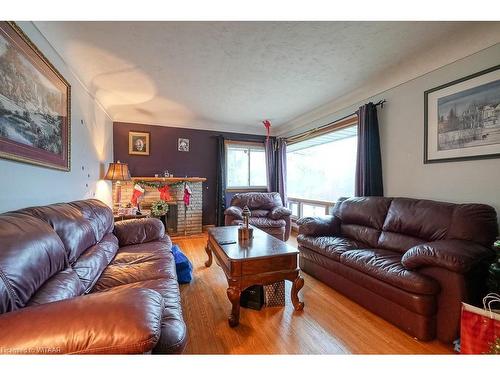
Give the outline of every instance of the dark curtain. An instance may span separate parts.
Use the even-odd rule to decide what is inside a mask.
[[[216,193],[216,226],[223,226],[224,224],[225,199],[226,183],[226,174],[225,167],[226,169],[225,158],[225,140],[223,136],[217,136],[217,170]]]
[[[278,184],[278,177],[277,172],[278,174],[276,159],[276,152],[277,142],[276,138],[270,138],[266,141],[265,145],[267,168],[268,192],[276,192]]]
[[[276,192],[280,193],[284,205],[286,206],[287,202],[286,185],[286,141],[282,138],[270,138],[266,143],[266,151],[268,179],[268,192]]]
[[[277,170],[278,168],[277,177],[278,184],[277,185],[277,190],[280,194],[282,198],[283,204],[285,207],[287,204],[287,200],[286,177],[287,170],[286,161],[286,141],[282,138],[277,138]]]
[[[360,107],[358,113],[358,140],[355,185],[355,196],[383,196],[382,166],[380,144],[379,131],[376,106],[371,102]]]

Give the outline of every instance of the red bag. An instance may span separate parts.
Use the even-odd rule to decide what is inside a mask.
[[[462,303],[461,322],[461,327],[460,348],[461,354],[493,354],[497,353],[500,337],[500,314],[492,310],[492,303],[500,303],[500,295],[492,293],[486,296],[483,300],[483,309],[464,303]]]

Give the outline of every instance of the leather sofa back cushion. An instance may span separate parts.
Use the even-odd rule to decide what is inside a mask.
[[[340,233],[342,237],[346,237],[350,239],[365,243],[372,247],[377,247],[378,239],[380,235],[380,230],[374,229],[367,226],[351,224],[343,224],[342,222],[341,226]]]
[[[398,233],[390,232],[381,232],[378,243],[377,247],[394,251],[401,253],[404,253],[412,247],[428,242],[424,240],[419,238],[418,238]]]
[[[12,311],[25,306],[38,289],[50,278],[67,267],[66,253],[62,241],[49,224],[37,218],[15,212],[0,215],[0,313]]]
[[[107,233],[99,243],[86,250],[77,260],[72,266],[81,281],[85,292],[89,292],[97,281],[97,280],[107,266],[108,266],[115,256],[118,250],[118,239],[111,233]]]
[[[423,239],[424,242],[440,240],[445,238],[450,225],[454,207],[455,205],[450,203],[438,202],[405,198],[398,198],[393,200],[388,211],[386,219],[383,228],[384,231],[393,232],[409,236]]]
[[[380,246],[387,248],[393,248],[403,244],[405,248],[414,241],[413,247],[417,244],[415,239],[422,239],[421,243],[447,239],[467,240],[489,246],[494,242],[498,229],[496,212],[492,207],[481,204],[456,204],[426,200],[419,200],[407,198],[394,198],[391,204],[383,228],[383,232],[392,232],[407,236],[403,242],[401,236],[393,236],[387,235],[381,239]]]
[[[38,218],[48,223],[53,228],[64,244],[68,257],[70,263],[72,263],[79,257],[82,252],[97,242],[94,230],[89,220],[84,217],[81,211],[77,208],[65,203],[29,208],[18,211]]]
[[[96,242],[98,242],[107,234],[112,232],[114,225],[114,219],[112,211],[108,206],[99,200],[95,199],[76,201],[69,203],[72,206],[80,210],[85,219],[89,220],[95,233]]]
[[[456,239],[476,242],[488,247],[494,242],[498,234],[497,217],[496,211],[490,206],[482,204],[462,204],[456,206],[452,216],[451,225],[446,239]]]
[[[236,206],[241,207],[248,206],[250,210],[256,209],[269,210],[273,208],[278,206],[282,206],[282,202],[281,197],[278,193],[257,193],[254,192],[250,193],[241,193],[235,194],[231,200],[231,206]]]
[[[336,214],[339,216],[343,224],[353,224],[373,228],[379,230],[382,228],[389,207],[391,203],[391,198],[375,197],[357,197],[344,200],[338,209]]]

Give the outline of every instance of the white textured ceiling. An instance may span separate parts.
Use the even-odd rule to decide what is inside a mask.
[[[443,43],[457,33],[464,33],[474,23],[452,22],[34,22],[39,29],[115,121],[120,121],[254,133],[263,133],[261,119],[270,119],[275,129],[306,112],[344,95],[376,77],[411,61],[430,48]]]

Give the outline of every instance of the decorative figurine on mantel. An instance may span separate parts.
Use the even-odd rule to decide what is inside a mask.
[[[247,241],[253,238],[253,228],[249,228],[249,217],[251,216],[251,212],[248,207],[249,206],[245,206],[242,213],[243,219],[243,226],[238,227],[238,239],[240,242],[245,241]]]

